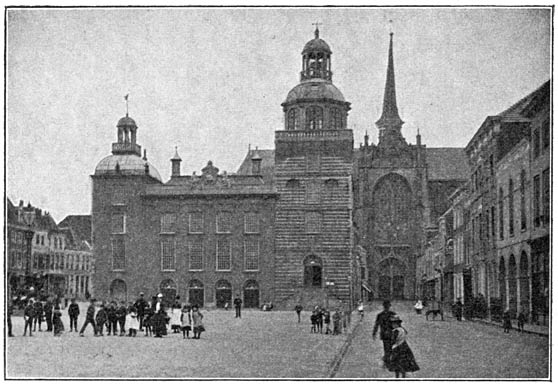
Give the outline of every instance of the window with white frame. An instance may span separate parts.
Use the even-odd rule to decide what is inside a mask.
[[[116,234],[121,234],[126,233],[126,218],[124,214],[118,213],[117,215],[116,213],[112,215],[111,220],[111,233]]]
[[[161,239],[161,267],[162,271],[171,271],[175,270],[175,241],[174,237],[169,237]]]
[[[259,233],[260,231],[259,214],[255,212],[249,212],[245,214],[245,218],[244,222],[245,226],[245,233]]]
[[[199,270],[203,270],[203,239],[198,237],[190,239],[188,244],[189,262],[189,270],[193,270],[195,271]]]
[[[175,231],[175,227],[176,215],[173,213],[166,213],[161,216],[161,227],[160,232],[163,233],[174,233]]]
[[[229,238],[218,238],[216,246],[216,270],[224,270],[226,271],[231,270],[231,246]]]
[[[259,270],[259,238],[255,237],[249,237],[244,240],[244,250],[245,266],[245,270]]]
[[[217,214],[216,221],[216,232],[219,233],[229,233],[231,232],[232,224],[232,214],[229,212],[220,212]]]
[[[189,214],[189,233],[203,233],[204,231],[204,223],[203,212],[193,212]]]

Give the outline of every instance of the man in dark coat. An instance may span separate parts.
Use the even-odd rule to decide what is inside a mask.
[[[48,333],[53,331],[53,304],[51,298],[48,298],[43,307],[45,318]]]
[[[75,298],[71,298],[71,303],[68,308],[68,313],[70,320],[70,331],[71,333],[73,329],[76,333],[78,331],[77,328],[77,320],[80,312],[79,309],[79,305],[76,303]]]
[[[462,321],[463,307],[463,305],[460,298],[459,298],[455,304],[455,314],[456,318],[458,321]]]
[[[91,299],[89,307],[88,307],[86,315],[86,319],[81,329],[79,334],[80,336],[84,336],[84,332],[88,324],[91,324],[93,328],[95,337],[97,334],[97,329],[95,321],[95,299]]]
[[[136,300],[135,306],[137,310],[138,319],[139,323],[140,331],[143,331],[143,321],[145,314],[145,309],[147,306],[147,302],[144,297],[144,293],[140,291],[140,296],[137,301]]]
[[[27,329],[29,329],[29,336],[32,336],[32,331],[33,321],[34,315],[35,317],[34,303],[33,299],[29,299],[27,305],[24,310],[24,317],[25,323],[24,332],[23,336],[26,336]]]
[[[295,306],[295,311],[297,315],[298,319],[298,323],[300,323],[300,318],[301,312],[303,308],[301,304],[300,303]]]
[[[384,351],[383,360],[386,365],[388,364],[392,346],[392,327],[391,320],[392,316],[395,316],[395,312],[390,310],[391,306],[390,301],[386,300],[383,303],[383,311],[377,315],[373,330],[373,337],[374,341],[379,328],[380,332],[380,337],[383,343]]]
[[[36,331],[37,329],[37,322],[39,326],[39,331],[42,332],[41,326],[42,322],[43,314],[43,307],[42,303],[38,300],[34,303],[35,314],[34,319],[34,329],[32,330]]]
[[[14,336],[12,332],[12,324],[11,317],[13,313],[13,303],[11,299],[8,299],[7,306],[7,318],[6,316],[7,321],[8,333],[8,337],[12,337]]]
[[[111,332],[111,330],[113,335],[116,335],[117,331],[116,302],[112,301],[107,309],[107,332],[110,337]]]
[[[240,295],[237,295],[233,302],[233,303],[235,307],[236,314],[235,317],[237,318],[241,318],[241,309],[242,301],[239,296]]]

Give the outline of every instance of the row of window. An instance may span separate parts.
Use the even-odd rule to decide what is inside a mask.
[[[205,263],[204,256],[208,256],[204,251],[204,242],[202,237],[194,237],[187,240],[186,255],[188,259],[188,269],[191,271],[203,271],[205,268]],[[216,239],[215,253],[211,257],[215,256],[215,269],[218,271],[231,271],[233,267],[232,258],[232,242],[230,238],[226,237],[221,237]],[[162,236],[160,242],[161,271],[172,271],[176,270],[177,243],[174,236]],[[248,237],[244,239],[244,270],[249,271],[258,271],[260,266],[260,241],[258,237]],[[125,238],[119,236],[112,239],[112,264],[113,270],[124,270],[126,266]]]
[[[227,234],[232,232],[233,228],[233,214],[230,212],[220,212],[216,215],[215,228],[217,233],[222,233]],[[193,234],[204,234],[204,212],[193,212],[188,215],[188,233]],[[260,215],[257,213],[246,213],[244,216],[244,233],[251,234],[256,234],[260,233]],[[177,233],[176,217],[176,213],[168,213],[162,215],[160,219],[160,233]],[[122,234],[126,233],[126,215],[123,213],[116,213],[112,215],[111,226],[111,233],[116,234]]]
[[[327,126],[324,127],[324,108],[317,106],[310,106],[305,109],[305,113],[304,130],[317,130],[326,129],[335,130],[343,128],[343,112],[338,108],[329,108],[329,118],[327,122]],[[298,108],[294,107],[287,112],[287,130],[300,130],[302,122],[300,116],[300,111]]]
[[[57,236],[53,236],[55,237],[47,237],[48,246],[54,246],[55,249],[63,249],[64,247],[64,243],[62,238]],[[45,245],[45,235],[43,234],[36,234],[35,237],[35,244],[38,245]]]
[[[89,276],[76,276],[70,275],[66,278],[68,279],[66,293],[70,295],[79,294],[77,295],[82,295],[86,294],[89,290]]]
[[[91,267],[91,263],[89,255],[81,254],[71,255],[59,254],[50,254],[34,253],[32,256],[32,265],[34,269],[66,270],[79,270],[88,271]]]

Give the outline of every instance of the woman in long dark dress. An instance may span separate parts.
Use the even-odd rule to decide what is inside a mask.
[[[396,314],[391,319],[392,329],[392,347],[388,367],[389,371],[395,372],[395,378],[405,378],[407,372],[414,372],[420,369],[416,362],[416,361],[412,352],[406,341],[406,336],[408,332],[401,326],[402,321]]]
[[[56,305],[53,314],[53,332],[54,336],[60,336],[63,331],[64,331],[64,327],[63,323],[61,319],[62,314],[59,305]]]

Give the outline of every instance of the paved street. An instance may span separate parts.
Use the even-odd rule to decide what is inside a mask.
[[[514,330],[509,334],[504,334],[502,328],[479,323],[450,321],[426,321],[424,315],[420,316],[411,311],[412,304],[396,303],[394,309],[403,319],[403,327],[409,331],[408,342],[421,369],[409,376],[413,378],[544,378],[548,376],[548,338],[536,335],[518,333]],[[386,378],[393,377],[393,373],[381,368],[382,344],[380,340],[372,341],[372,331],[376,313],[381,310],[381,304],[374,304],[371,312],[367,312],[361,327],[357,328],[357,333],[338,370],[336,378]]]
[[[206,329],[200,340],[183,340],[182,335],[172,334],[161,339],[139,335],[135,338],[113,336],[93,337],[91,327],[86,332],[86,337],[78,337],[77,333],[66,332],[59,338],[43,332],[35,332],[32,338],[23,337],[23,321],[21,317],[13,317],[15,338],[8,338],[7,351],[7,377],[167,377],[172,378],[209,377],[238,377],[299,378],[327,377],[328,368],[347,336],[330,336],[310,333],[310,312],[303,312],[301,324],[297,324],[295,312],[278,312],[244,311],[242,319],[234,319],[234,311],[213,310],[209,311],[203,310]],[[64,312],[65,328],[69,329],[68,313]],[[82,326],[84,318],[81,314],[77,325]]]

